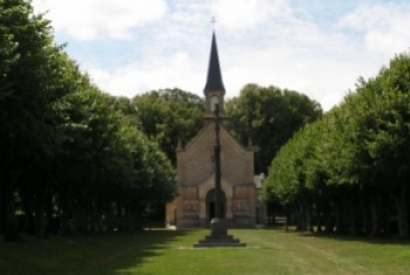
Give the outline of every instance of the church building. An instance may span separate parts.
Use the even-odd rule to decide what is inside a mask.
[[[214,197],[215,187],[215,172],[213,159],[216,136],[215,123],[219,123],[220,158],[221,176],[221,211],[229,227],[255,227],[257,221],[263,213],[258,201],[258,191],[254,181],[254,154],[252,146],[244,146],[238,143],[225,126],[224,121],[226,117],[224,106],[225,89],[223,83],[218,54],[215,33],[213,33],[207,78],[204,90],[205,98],[205,124],[202,130],[185,146],[179,143],[176,150],[177,158],[177,181],[178,195],[175,200],[166,206],[166,222],[168,226],[173,225],[179,229],[183,228],[208,227],[211,219],[215,216],[215,201]],[[219,110],[219,120],[216,119],[215,110]]]

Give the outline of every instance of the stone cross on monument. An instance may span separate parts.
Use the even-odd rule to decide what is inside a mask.
[[[214,126],[215,132],[215,142],[213,146],[214,172],[214,206],[215,214],[210,223],[211,234],[198,242],[194,247],[242,247],[247,245],[243,243],[240,243],[239,239],[234,239],[232,235],[227,235],[227,221],[224,216],[222,206],[222,197],[221,148],[220,135],[225,136],[229,134],[220,122],[225,116],[224,112],[223,97],[225,93],[225,89],[223,85],[218,56],[215,35],[214,31],[212,37],[211,52],[207,80],[204,91],[206,96],[206,116],[209,122],[206,127],[210,127]],[[211,22],[214,25],[216,21],[213,16]],[[225,183],[225,188],[232,188],[232,186],[227,186]],[[208,146],[206,150],[212,149]],[[227,139],[222,139],[223,141]]]
[[[205,239],[201,240],[196,244],[194,244],[194,248],[215,247],[244,247],[247,245],[245,243],[241,243],[239,239],[235,239],[232,235],[227,235],[227,225],[225,220],[223,216],[221,205],[222,204],[221,197],[221,163],[220,154],[221,150],[220,137],[220,126],[219,105],[215,104],[214,116],[215,130],[214,158],[215,170],[214,169],[215,178],[215,190],[214,194],[215,206],[215,217],[211,221],[210,226],[211,230],[211,234],[205,237]]]

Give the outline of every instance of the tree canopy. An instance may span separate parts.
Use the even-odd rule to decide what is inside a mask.
[[[227,113],[229,117],[228,124],[234,135],[245,145],[250,138],[255,150],[255,173],[266,172],[273,158],[281,146],[298,130],[308,123],[312,122],[322,116],[322,110],[320,105],[303,94],[286,89],[282,90],[274,86],[262,87],[255,84],[247,84],[241,91],[239,96],[227,101],[226,106]]]
[[[135,114],[139,119],[142,131],[151,139],[157,142],[162,149],[175,166],[176,158],[175,149],[178,142],[187,143],[197,134],[203,125],[204,104],[204,100],[198,96],[191,93],[175,88],[148,92],[134,97],[132,101],[132,106],[137,110]]]

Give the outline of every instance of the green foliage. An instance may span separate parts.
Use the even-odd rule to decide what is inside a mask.
[[[340,105],[329,112],[320,120],[302,130],[299,134],[294,136],[280,151],[272,163],[264,192],[266,200],[277,198],[284,203],[300,204],[306,197],[306,190],[310,190],[311,198],[317,207],[321,204],[320,200],[324,199],[335,206],[334,210],[344,224],[338,227],[350,227],[355,223],[356,215],[367,215],[373,220],[372,229],[365,229],[363,224],[354,230],[389,231],[389,225],[379,225],[382,219],[389,220],[389,216],[398,216],[398,233],[402,236],[408,236],[409,232],[408,223],[409,215],[407,210],[409,206],[408,180],[410,176],[410,67],[410,55],[402,54],[392,59],[388,67],[382,68],[377,76],[368,80],[360,79],[355,93],[348,94]],[[339,213],[354,211],[345,206],[347,202],[353,207],[362,207],[363,213]],[[381,198],[394,199],[394,207],[388,201],[384,201],[384,211],[379,210]],[[338,194],[337,198],[330,194]],[[368,212],[370,208],[374,208],[372,212]],[[347,208],[342,211],[340,207]]]
[[[111,97],[101,92],[67,55],[61,46],[54,45],[52,30],[48,21],[40,15],[35,15],[29,1],[19,0],[0,0],[0,207],[0,232],[5,234],[6,239],[17,239],[16,208],[25,215],[25,230],[44,236],[47,224],[55,217],[60,217],[62,226],[61,231],[68,233],[74,228],[86,231],[95,230],[132,229],[138,226],[137,216],[143,214],[145,205],[164,203],[175,196],[175,170],[160,148],[143,133],[133,105],[129,99]],[[185,101],[194,100],[186,96]],[[119,215],[123,216],[121,225]]]
[[[317,102],[312,101],[306,96],[293,91],[283,90],[272,86],[268,87],[261,87],[255,84],[248,84],[242,89],[239,97],[229,100],[226,105],[226,108],[229,118],[228,124],[234,134],[242,144],[246,144],[251,137],[255,152],[255,158],[256,172],[266,172],[273,158],[281,146],[298,130],[306,124],[316,120],[322,115],[322,110]]]
[[[139,119],[142,131],[152,140],[156,141],[175,166],[176,160],[175,149],[179,141],[186,143],[194,137],[202,127],[203,123],[204,101],[199,97],[195,95],[175,88],[149,92],[135,97],[132,101],[132,106],[136,109],[136,114]]]
[[[316,130],[318,124],[313,124],[305,127],[291,138],[279,151],[273,160],[269,170],[268,177],[264,182],[263,191],[264,201],[275,199],[279,199],[282,203],[287,204],[293,203],[297,200],[302,200],[306,196],[311,195],[316,186],[312,179],[314,176],[311,167],[315,159],[315,149],[318,142],[316,134]]]
[[[146,207],[159,203],[164,203],[172,199],[175,194],[175,171],[166,157],[155,142],[150,141],[139,129],[129,100],[117,99],[101,93],[94,87],[89,84],[87,88],[71,94],[65,98],[60,110],[66,120],[61,126],[64,139],[61,154],[56,166],[62,166],[58,170],[58,178],[63,187],[61,192],[70,194],[70,200],[76,198],[76,203],[66,202],[71,207],[77,208],[80,213],[86,212],[89,207],[95,208],[103,213],[111,213],[112,209],[112,203],[116,204],[115,211],[119,211],[118,207],[126,207],[130,209],[136,214],[142,215]],[[62,201],[66,198],[63,194]],[[77,171],[73,175],[72,171]]]
[[[1,36],[5,44],[1,44],[5,49],[1,51],[2,59],[1,71],[0,106],[1,113],[0,126],[2,148],[7,151],[0,150],[2,156],[6,156],[7,162],[21,162],[27,158],[29,154],[36,150],[38,146],[53,142],[52,131],[50,120],[53,116],[50,102],[57,100],[59,95],[54,92],[60,83],[58,73],[54,70],[62,54],[60,49],[52,45],[52,37],[48,23],[39,16],[31,16],[32,8],[27,2],[14,0],[15,1],[0,1],[0,24]],[[44,151],[47,146],[43,146]]]
[[[53,45],[53,38],[48,21],[43,19],[41,15],[37,16],[32,15],[33,10],[29,2],[21,0],[11,0],[9,1],[0,1],[0,39],[5,43],[1,45],[0,110],[0,162],[0,181],[1,195],[0,200],[1,218],[4,219],[6,238],[15,238],[16,228],[13,198],[14,192],[20,188],[24,188],[25,180],[29,177],[28,173],[34,170],[35,164],[40,163],[41,158],[52,156],[58,144],[59,140],[55,125],[57,116],[52,107],[69,91],[62,89],[62,78],[67,59],[61,48]]]

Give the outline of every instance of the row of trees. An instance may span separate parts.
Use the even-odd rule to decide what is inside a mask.
[[[125,98],[116,98],[102,93],[65,53],[62,46],[54,45],[51,24],[40,15],[34,15],[30,2],[23,0],[0,0],[0,190],[0,232],[7,239],[16,239],[21,229],[43,236],[52,228],[57,228],[64,233],[70,233],[75,230],[88,231],[99,231],[136,228],[144,213],[154,205],[168,201],[175,196],[175,170],[170,161],[155,140],[151,140],[145,135],[143,123],[136,109],[137,103]]]
[[[0,128],[0,231],[8,239],[17,238],[19,228],[43,236],[53,228],[65,233],[71,233],[75,230],[88,231],[104,231],[118,229],[131,229],[141,225],[142,216],[175,196],[175,147],[178,142],[188,143],[203,125],[204,100],[196,95],[176,89],[168,89],[148,92],[132,99],[112,97],[101,92],[66,54],[63,46],[54,45],[51,24],[40,15],[34,15],[30,2],[23,0],[0,1]],[[298,129],[322,116],[320,105],[306,96],[293,91],[248,84],[242,90],[240,96],[227,101],[228,126],[243,145],[252,140],[255,149],[256,173],[266,172],[271,160],[280,148]]]
[[[342,103],[324,115],[322,119],[307,126],[282,147],[270,166],[269,175],[265,182],[264,195],[265,199],[278,201],[292,209],[299,230],[313,230],[315,225],[318,231],[379,235],[397,232],[402,237],[409,237],[410,207],[409,199],[410,165],[410,54],[401,54],[392,59],[388,67],[382,68],[376,77],[366,80],[360,78],[355,92],[348,94]]]

